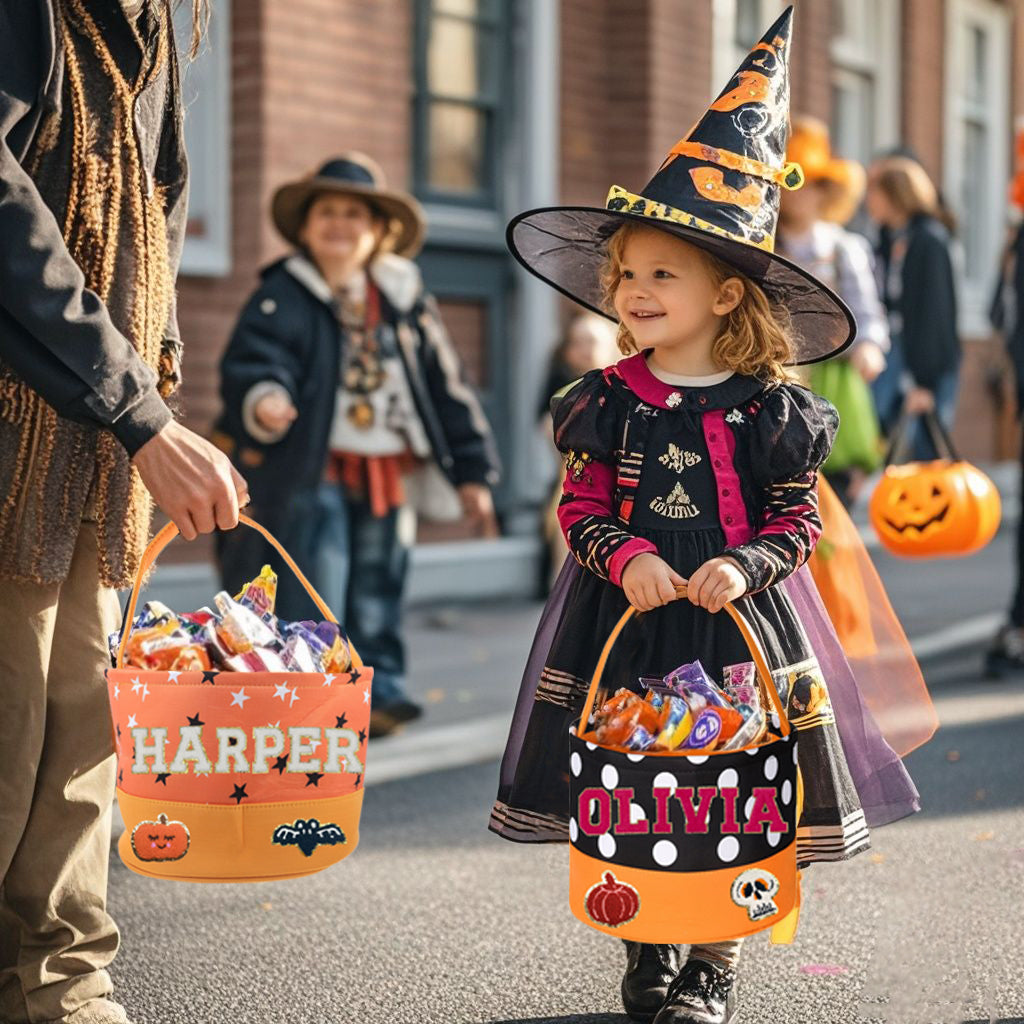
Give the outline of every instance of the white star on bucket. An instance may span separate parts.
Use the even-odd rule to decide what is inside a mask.
[[[244,686],[238,692],[232,691],[232,696],[233,698],[230,706],[234,706],[236,705],[244,709],[244,702],[251,698],[245,694]]]
[[[132,692],[136,693],[142,688],[143,684],[138,677],[137,677],[132,680]]]
[[[168,671],[168,681],[177,684],[178,682],[178,678],[182,672],[179,671]]]
[[[290,708],[299,698],[297,687],[292,689],[291,698],[289,704]]]
[[[137,727],[137,720],[135,714],[129,716],[127,726],[129,729]]]
[[[283,702],[287,697],[290,691],[286,682],[276,686],[274,696]]]
[[[334,679],[336,678],[336,675],[330,674],[325,674],[324,677],[323,686],[327,687],[331,687]]]
[[[370,702],[370,689],[365,690],[363,695],[364,703],[369,704]]]

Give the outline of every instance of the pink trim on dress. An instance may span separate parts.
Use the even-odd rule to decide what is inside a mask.
[[[618,361],[606,370],[604,374],[612,373],[620,377],[631,391],[642,401],[659,408],[668,409],[673,407],[666,400],[674,393],[684,395],[684,389],[665,383],[653,375],[642,352]]]
[[[650,553],[659,554],[656,545],[646,539],[637,537],[626,543],[614,553],[608,563],[609,581],[617,586],[621,586],[622,575],[628,563],[636,556],[643,553]]]
[[[735,448],[735,436],[725,421],[725,410],[713,410],[704,413],[701,418],[702,426],[716,483],[719,508],[719,519],[729,547],[748,542],[754,535],[742,497],[739,477],[734,464]]]

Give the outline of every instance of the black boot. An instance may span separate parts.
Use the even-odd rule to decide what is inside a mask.
[[[633,1020],[645,1022],[652,1021],[664,1002],[669,985],[678,972],[681,961],[680,947],[676,945],[649,944],[627,941],[627,969],[622,981],[621,990],[623,1005],[626,1012]]]
[[[654,1020],[654,1024],[728,1024],[733,1021],[737,1012],[736,974],[732,968],[696,959],[688,961],[670,985],[664,1005]]]
[[[985,655],[985,673],[988,678],[1001,678],[1009,675],[1024,674],[1024,629],[1007,625],[1000,629]]]

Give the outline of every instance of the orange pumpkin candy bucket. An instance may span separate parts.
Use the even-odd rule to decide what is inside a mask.
[[[883,475],[872,493],[869,504],[869,518],[882,545],[893,554],[908,558],[961,556],[971,554],[988,544],[998,530],[1001,516],[1001,503],[998,490],[986,475],[958,455],[948,434],[935,413],[926,413],[923,418],[937,451],[946,455],[934,461],[893,464],[906,443],[911,417],[903,417],[895,428]]]
[[[777,693],[759,640],[734,604],[724,606],[739,629],[755,663],[764,707],[774,707],[781,736],[766,735],[748,747],[710,752],[632,752],[588,740],[587,727],[611,648],[636,609],[628,609],[613,629],[599,657],[579,722],[570,732],[570,905],[575,916],[591,927],[623,939],[647,943],[701,943],[729,940],[771,928],[773,943],[791,943],[796,931],[800,901],[800,876],[796,860],[796,830],[802,803],[795,736]]]
[[[119,856],[132,871],[149,877],[198,882],[250,882],[296,877],[317,872],[351,854],[358,842],[373,671],[351,649],[352,670],[339,676],[321,673],[158,671],[124,666],[125,652],[143,577],[178,530],[170,523],[159,532],[145,551],[126,611],[115,667],[106,672],[117,756],[117,798],[126,828],[118,843]],[[263,534],[295,573],[327,621],[337,620],[278,542],[261,526],[244,515],[239,520]]]

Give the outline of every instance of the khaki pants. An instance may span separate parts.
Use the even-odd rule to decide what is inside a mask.
[[[98,584],[96,524],[83,521],[67,581],[52,585],[19,584],[0,579],[0,1019],[22,1024],[61,1020],[80,1008],[74,1022],[87,1021],[113,988],[106,968],[118,950],[119,933],[106,908],[111,809],[115,780],[115,758],[103,670],[109,665],[105,636],[121,624],[116,592]]]

